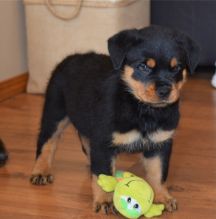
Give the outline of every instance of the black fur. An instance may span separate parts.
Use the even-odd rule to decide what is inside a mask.
[[[8,159],[8,155],[3,142],[0,138],[0,166],[3,166],[6,162]]]
[[[131,92],[130,88],[122,79],[123,70],[125,65],[131,66],[134,70],[133,79],[144,83],[149,83],[153,81],[157,84],[157,90],[162,89],[161,94],[168,92],[166,88],[173,84],[182,80],[182,71],[185,67],[191,74],[198,62],[198,56],[199,50],[196,44],[185,35],[174,30],[153,26],[144,29],[123,31],[108,40],[108,45],[111,59],[107,56],[93,53],[72,55],[68,57],[60,63],[54,71],[48,86],[46,94],[46,100],[42,119],[41,130],[38,141],[37,153],[37,157],[40,155],[43,145],[51,136],[56,129],[58,122],[66,116],[68,116],[80,134],[90,139],[91,153],[91,169],[94,174],[112,174],[111,165],[112,158],[118,153],[122,151],[135,152],[143,152],[145,157],[149,157],[157,155],[161,157],[163,168],[163,181],[167,177],[169,159],[171,151],[172,140],[156,144],[149,141],[148,145],[143,144],[139,141],[132,144],[116,146],[112,144],[112,133],[115,132],[125,133],[133,129],[138,130],[145,139],[149,134],[160,129],[165,130],[172,130],[177,127],[179,119],[178,100],[162,107],[143,102],[137,99]],[[150,69],[144,64],[148,57],[154,58],[157,62],[156,68]],[[178,58],[180,64],[174,69],[170,69],[169,62],[173,56]]]

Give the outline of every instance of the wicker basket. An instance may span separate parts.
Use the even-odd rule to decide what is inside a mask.
[[[107,39],[115,33],[123,29],[146,26],[149,25],[149,0],[24,0],[26,16],[28,51],[29,79],[27,91],[31,93],[44,93],[52,70],[64,57],[70,54],[79,52],[82,53],[92,50],[101,53],[107,53]]]

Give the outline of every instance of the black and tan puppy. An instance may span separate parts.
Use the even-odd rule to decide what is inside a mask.
[[[53,181],[51,166],[59,136],[69,122],[73,123],[79,133],[83,147],[90,160],[93,177],[92,181],[94,197],[94,205],[96,210],[102,208],[107,210],[112,197],[98,188],[96,181],[99,174],[112,174],[114,169],[114,159],[119,152],[141,152],[143,156],[143,162],[146,172],[146,178],[154,189],[156,194],[156,201],[164,203],[169,211],[176,210],[176,201],[168,192],[164,184],[167,178],[170,157],[172,146],[172,137],[179,120],[179,102],[180,92],[188,74],[193,72],[198,62],[199,50],[197,46],[189,37],[178,31],[156,26],[152,26],[139,30],[135,29],[123,31],[115,35],[108,40],[108,45],[110,57],[93,53],[69,56],[58,65],[54,71],[49,83],[46,94],[46,98],[41,125],[41,129],[37,146],[37,158],[31,178],[32,184],[47,184]]]

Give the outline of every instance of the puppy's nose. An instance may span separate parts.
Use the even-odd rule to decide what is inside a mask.
[[[159,84],[161,85],[157,85],[157,95],[161,98],[167,98],[169,95],[171,91],[171,85],[167,84]]]

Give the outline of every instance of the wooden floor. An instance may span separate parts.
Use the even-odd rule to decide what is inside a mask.
[[[6,166],[0,169],[0,219],[65,219],[122,218],[115,216],[105,216],[92,212],[92,198],[90,184],[89,168],[86,160],[81,151],[79,142],[73,127],[67,129],[60,142],[54,166],[55,177],[55,181],[53,185],[39,187],[29,184],[29,177],[34,161],[35,143],[39,128],[39,123],[43,101],[43,97],[23,94],[0,103],[0,135],[5,142],[10,154],[10,159]],[[188,81],[183,93],[181,109],[182,116],[178,131],[175,136],[175,142],[170,171],[169,182],[172,193],[177,199],[179,204],[179,210],[173,214],[165,213],[159,218],[174,219],[211,219],[216,218],[216,89],[211,88],[208,77],[197,77],[197,76]],[[122,155],[118,164],[118,168],[122,169],[126,169],[142,176],[143,172],[136,155],[130,156]]]

